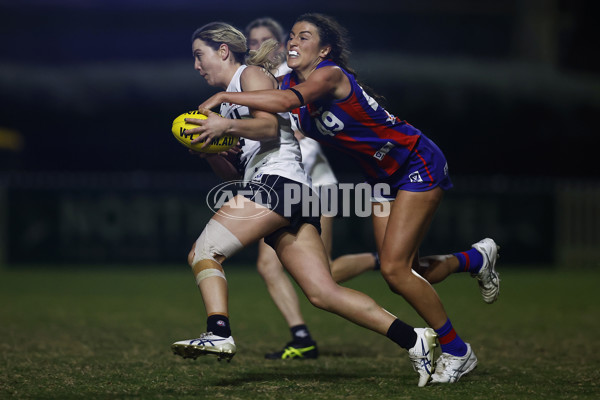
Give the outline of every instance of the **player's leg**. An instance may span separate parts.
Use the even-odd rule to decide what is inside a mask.
[[[330,216],[326,216],[322,215],[320,219],[321,229],[321,237],[327,256],[331,259],[332,246],[333,240],[333,224],[334,218]]]
[[[468,272],[477,280],[483,300],[487,303],[492,303],[498,298],[500,278],[495,269],[499,248],[492,239],[486,238],[472,245],[471,249],[457,253],[442,255],[421,256],[413,260],[413,269],[430,283],[433,284],[441,282],[453,273]],[[379,218],[373,218],[374,236],[379,247],[383,241],[388,220],[387,213],[382,212],[385,208],[381,202],[373,202],[373,215],[379,215]],[[391,210],[392,200],[389,204]]]
[[[298,299],[294,288],[290,280],[284,270],[274,250],[260,239],[258,247],[257,270],[265,282],[268,291],[277,307],[290,327],[304,323],[300,310]]]
[[[316,342],[312,337],[302,315],[297,295],[274,250],[262,240],[259,243],[259,251],[257,264],[259,272],[264,279],[272,299],[286,320],[290,329],[292,340],[284,346],[283,350],[265,354],[266,359],[302,359],[318,357],[318,347]],[[332,233],[333,217],[321,216],[320,220],[321,226],[321,237],[328,255],[330,256],[332,244]]]
[[[393,198],[389,201],[383,202],[372,202],[372,219],[373,231],[377,252],[379,255],[381,252],[383,243],[391,210],[394,203]]]
[[[433,354],[436,334],[429,328],[414,328],[401,321],[378,305],[373,299],[361,292],[338,285],[331,277],[328,266],[328,258],[322,243],[314,226],[307,224],[303,224],[296,234],[284,233],[276,241],[275,246],[280,259],[299,285],[311,303],[317,307],[337,314],[357,324],[386,336],[399,345],[407,350],[414,367],[419,374],[419,386],[425,386],[432,372],[433,360]]]
[[[276,230],[289,224],[287,219],[241,196],[237,196],[225,204],[221,208],[211,219],[193,246],[188,256],[188,261],[191,267],[203,299],[207,316],[207,331],[197,338],[176,342],[171,347],[174,353],[186,358],[195,358],[200,355],[211,354],[230,360],[236,352],[236,347],[231,334],[228,310],[228,291],[227,282],[222,264],[224,260],[230,257],[242,248],[252,243]],[[257,208],[265,209],[259,218],[251,218],[257,214]]]
[[[276,245],[277,253],[280,259],[299,285],[311,303],[317,307],[340,315],[360,325],[380,333],[385,334],[394,317],[380,308],[372,299],[361,293],[348,288],[341,287],[334,282],[329,272],[327,256],[321,241],[314,226],[305,223],[295,235],[288,233],[282,234],[278,239]]]
[[[364,253],[348,254],[338,257],[330,262],[330,268],[333,279],[337,282],[344,282],[369,270],[373,270],[378,269],[379,265],[378,253]],[[331,217],[322,216],[321,221],[322,232],[321,236],[326,247],[328,253],[331,259],[332,230],[333,218]]]
[[[439,283],[458,270],[459,267],[459,263],[457,258],[451,254],[445,255],[436,255],[420,257],[413,267],[416,272],[432,284]]]
[[[372,253],[366,252],[364,253],[348,254],[338,257],[331,262],[331,271],[334,281],[341,283],[347,281],[367,271],[377,270],[379,266],[379,260],[378,253]]]
[[[459,368],[459,377],[467,373],[477,365],[477,360],[469,345],[463,341],[454,329],[437,294],[431,284],[413,270],[413,264],[418,254],[418,249],[429,227],[435,212],[443,196],[443,190],[438,187],[426,192],[412,192],[400,190],[392,206],[390,215],[386,225],[385,234],[381,248],[381,266],[382,274],[390,287],[395,292],[403,296],[434,330],[438,335],[443,354],[438,361],[436,372],[432,377],[432,381],[441,382],[454,382],[438,376],[449,376],[452,370]]]
[[[418,250],[443,195],[443,191],[438,188],[425,192],[417,192],[399,191],[392,205],[389,217],[372,215],[378,222],[373,225],[378,227],[376,235],[379,244],[382,275],[390,287],[394,292],[402,295],[431,327],[435,329],[439,328],[445,323],[447,316],[443,306],[436,292],[428,282],[412,270],[413,262],[418,256]],[[385,225],[382,243],[381,230]]]
[[[495,268],[498,257],[500,248],[493,239],[486,238],[474,244],[468,250],[451,254],[421,257],[418,266],[414,269],[432,284],[440,282],[452,274],[466,272],[476,279],[483,299],[486,303],[490,304],[496,301],[498,297],[500,288],[500,280],[499,275]]]
[[[261,239],[258,245],[257,269],[266,284],[269,293],[273,301],[285,319],[291,332],[292,340],[284,346],[283,350],[265,354],[265,358],[270,359],[309,358],[314,358],[318,357],[318,352],[316,344],[312,338],[301,313],[299,301],[296,291],[277,256],[274,250]]]

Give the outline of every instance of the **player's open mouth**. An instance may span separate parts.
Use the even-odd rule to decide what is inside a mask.
[[[299,53],[296,51],[291,50],[293,51],[288,51],[288,55],[291,57],[295,57],[299,56]]]

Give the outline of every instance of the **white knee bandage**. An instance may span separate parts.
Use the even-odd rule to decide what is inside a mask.
[[[233,233],[217,221],[211,219],[208,223],[195,243],[192,266],[198,263],[199,261],[208,259],[216,262],[215,255],[221,255],[228,258],[244,247]]]

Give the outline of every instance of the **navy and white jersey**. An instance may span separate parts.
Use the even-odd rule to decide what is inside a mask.
[[[298,142],[294,136],[291,124],[290,114],[286,112],[277,114],[279,126],[279,135],[275,138],[269,140],[257,141],[244,138],[240,141],[242,145],[238,169],[242,172],[244,182],[259,180],[263,174],[278,175],[311,187],[310,180],[301,163],[301,154]],[[223,117],[235,119],[252,118],[248,107],[229,103],[222,103],[220,113]],[[242,92],[241,81],[241,75],[248,66],[242,65],[237,70],[229,84],[226,92]]]
[[[299,142],[302,155],[302,162],[306,171],[309,175],[312,181],[312,185],[316,188],[327,185],[336,185],[338,181],[332,169],[326,156],[319,143],[310,137],[304,137]],[[284,60],[273,75],[277,78],[286,75],[292,71]],[[298,130],[293,119],[292,120],[292,128]]]
[[[299,142],[302,155],[302,161],[305,169],[311,178],[313,187],[318,188],[327,185],[334,185],[338,183],[338,181],[330,165],[328,160],[319,143],[313,139],[308,137],[304,137]]]
[[[278,67],[274,74],[275,77],[278,78],[292,72],[292,69],[288,66],[286,61],[283,61]]]

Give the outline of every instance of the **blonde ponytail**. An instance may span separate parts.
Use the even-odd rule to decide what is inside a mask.
[[[279,42],[273,39],[268,39],[262,43],[259,49],[255,50],[250,50],[246,59],[246,64],[249,65],[261,66],[262,67],[269,71],[276,70],[283,60],[279,57],[273,60],[272,54],[279,46]]]

